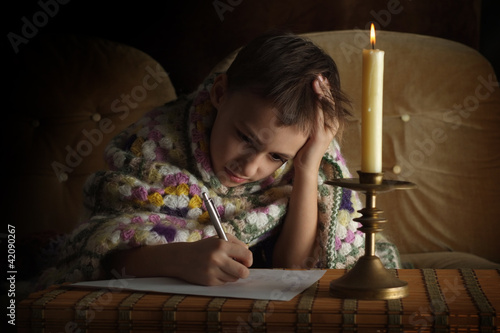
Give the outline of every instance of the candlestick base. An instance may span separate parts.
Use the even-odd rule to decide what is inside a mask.
[[[359,211],[363,216],[353,219],[363,225],[358,229],[365,233],[365,254],[359,258],[355,266],[339,279],[331,281],[330,286],[330,295],[334,297],[375,300],[379,300],[403,298],[408,295],[408,286],[406,282],[400,280],[393,274],[385,268],[380,260],[375,254],[375,233],[382,231],[381,225],[387,222],[387,220],[378,216],[383,212],[376,208],[376,194],[396,189],[411,189],[416,187],[414,183],[400,181],[388,180],[383,180],[383,175],[380,173],[365,173],[358,171],[360,178],[337,179],[324,182],[330,185],[343,187],[357,191],[364,192],[366,196],[366,202],[365,207]]]
[[[399,279],[384,267],[380,259],[376,256],[361,256],[354,267],[341,277],[330,282],[330,295],[339,298],[346,298],[370,300],[382,300],[402,298],[408,296],[408,286],[406,282]]]

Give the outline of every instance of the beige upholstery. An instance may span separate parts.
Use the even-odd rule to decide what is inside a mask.
[[[413,34],[379,31],[377,35],[377,48],[385,50],[383,168],[386,178],[410,181],[418,185],[418,189],[383,193],[377,197],[377,205],[388,219],[384,232],[398,247],[402,254],[431,253],[434,258],[441,257],[432,263],[424,256],[406,256],[416,266],[449,266],[446,260],[449,251],[465,252],[500,264],[500,219],[495,213],[500,197],[500,90],[492,67],[477,51],[458,43],[442,39]],[[305,35],[332,56],[338,66],[343,88],[351,98],[354,116],[345,133],[342,148],[353,175],[360,169],[360,122],[362,49],[368,47],[367,31],[343,31],[313,33]],[[465,259],[469,268],[471,259],[477,258],[478,267],[500,267],[499,265],[469,255]],[[233,59],[234,54],[216,66],[215,71],[222,71]],[[454,253],[452,267],[461,266]]]
[[[479,255],[478,265],[500,262],[499,219],[495,213],[500,194],[500,92],[492,67],[478,52],[461,44],[441,39],[410,34],[380,31],[377,35],[377,46],[385,52],[383,166],[386,178],[412,181],[419,187],[414,190],[389,192],[379,195],[377,202],[388,221],[385,227],[385,234],[397,244],[402,254],[416,265],[441,265],[450,267],[447,262],[431,263],[427,257],[446,256],[449,251],[466,254],[467,265]],[[154,59],[140,51],[120,44],[77,37],[59,37],[54,40],[45,40],[43,49],[34,47],[26,62],[26,73],[20,80],[15,98],[16,130],[20,130],[23,139],[14,159],[18,160],[12,209],[18,222],[18,232],[38,232],[48,230],[67,232],[77,225],[82,199],[82,184],[89,174],[105,167],[102,154],[106,142],[121,129],[133,122],[148,110],[175,98],[175,91],[163,70]],[[360,125],[361,49],[367,46],[366,31],[339,31],[308,34],[310,38],[334,58],[339,68],[343,87],[352,100],[355,119],[349,123],[342,143],[343,151],[354,176],[360,165]],[[219,64],[215,70],[226,69],[230,58]],[[454,257],[454,266],[460,266],[461,262]],[[421,256],[409,254],[426,254],[425,261]],[[71,150],[80,152],[77,157]]]

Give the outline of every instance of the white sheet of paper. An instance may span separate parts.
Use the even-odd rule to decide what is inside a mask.
[[[194,295],[218,297],[258,299],[288,301],[320,279],[327,270],[290,270],[268,269],[250,269],[250,274],[248,278],[229,283],[219,286],[207,286],[195,285],[178,279],[162,277],[152,278],[139,278],[119,279],[79,282],[71,285],[75,286],[110,289],[144,291],[166,293]]]

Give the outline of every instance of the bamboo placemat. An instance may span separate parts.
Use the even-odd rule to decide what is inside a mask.
[[[52,286],[46,290],[34,293],[18,305],[17,327],[19,332],[63,332],[67,331],[96,332],[113,330],[123,332],[163,332],[187,331],[192,332],[271,332],[312,331],[316,332],[359,331],[399,332],[404,331],[432,332],[469,331],[496,332],[498,327],[500,304],[500,270],[463,270],[403,269],[394,271],[400,279],[409,282],[409,295],[402,299],[376,301],[332,298],[329,294],[330,281],[343,275],[346,270],[328,270],[320,280],[288,302],[214,297],[193,296],[110,290],[78,289],[69,285]]]

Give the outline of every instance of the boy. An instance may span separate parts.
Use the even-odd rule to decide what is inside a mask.
[[[333,136],[339,135],[349,114],[342,106],[346,100],[340,89],[338,71],[332,59],[312,43],[293,34],[269,34],[256,39],[240,51],[227,72],[209,77],[195,93],[152,111],[113,140],[105,153],[111,170],[99,172],[89,178],[85,190],[89,219],[70,236],[58,267],[46,272],[44,279],[49,283],[104,278],[112,271],[124,272],[128,276],[169,276],[204,285],[217,285],[247,277],[250,267],[279,267],[300,268],[317,267],[340,268],[351,266],[363,252],[363,237],[353,220],[359,207],[357,197],[351,191],[324,185],[326,178],[342,177],[349,174]],[[201,192],[208,192],[214,201],[228,235],[228,242],[217,238],[201,198]]]

